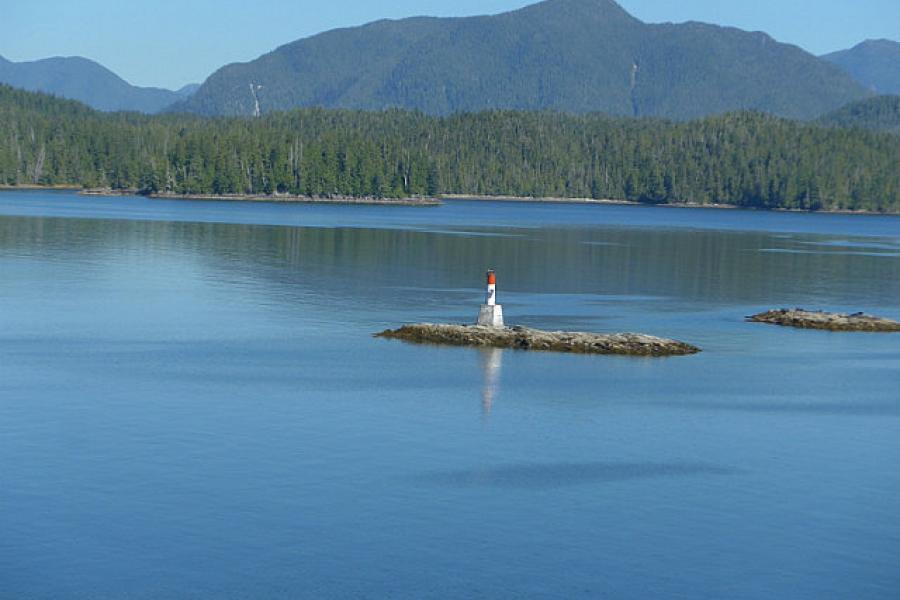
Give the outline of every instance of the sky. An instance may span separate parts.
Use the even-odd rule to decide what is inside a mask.
[[[133,84],[176,89],[187,83],[200,82],[225,63],[249,61],[283,44],[329,29],[358,25],[382,18],[399,18],[418,15],[461,16],[505,12],[534,2],[525,0],[315,0],[6,0],[0,15],[0,55],[14,62],[56,56],[82,56],[98,61]],[[886,38],[900,41],[900,0],[618,0],[624,8],[644,22],[681,22],[692,20],[764,31],[780,41],[795,44],[817,55],[850,47],[866,39]]]

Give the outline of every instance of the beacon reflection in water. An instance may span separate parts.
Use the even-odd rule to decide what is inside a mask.
[[[490,416],[494,400],[499,390],[500,373],[502,366],[502,362],[503,350],[498,348],[484,348],[479,350],[479,357],[481,364],[483,377],[482,382],[482,409],[484,418]]]

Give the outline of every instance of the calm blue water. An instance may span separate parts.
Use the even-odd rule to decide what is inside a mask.
[[[746,314],[781,305],[868,311],[900,319],[900,218],[652,208],[455,202],[436,209],[158,201],[136,198],[82,198],[69,193],[5,192],[0,201],[0,598],[460,598],[464,597],[897,598],[900,583],[900,335],[801,331],[743,323]],[[373,338],[369,334],[406,321],[470,321],[477,313],[484,269],[499,270],[499,294],[509,321],[547,328],[645,332],[697,343],[705,353],[671,360],[579,356],[416,346]]]

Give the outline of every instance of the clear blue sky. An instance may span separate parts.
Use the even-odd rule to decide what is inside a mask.
[[[79,55],[97,60],[134,84],[175,88],[190,82],[200,82],[218,67],[231,62],[250,60],[280,45],[328,29],[357,25],[381,18],[398,18],[416,15],[457,16],[503,12],[533,3],[527,0],[333,0],[6,0],[0,14],[0,55],[15,61],[58,55]],[[780,41],[796,44],[816,54],[850,47],[867,38],[886,38],[900,41],[900,0],[619,0],[623,7],[645,22],[696,20],[767,32]]]

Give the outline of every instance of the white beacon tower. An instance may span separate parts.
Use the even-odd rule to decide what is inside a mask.
[[[489,270],[486,275],[487,283],[485,303],[481,306],[478,318],[477,325],[491,327],[504,327],[502,305],[496,304],[496,275],[493,270]]]

